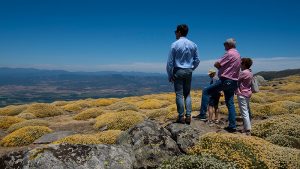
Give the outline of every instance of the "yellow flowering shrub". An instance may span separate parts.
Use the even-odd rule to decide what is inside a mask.
[[[279,145],[284,147],[288,147],[300,149],[300,138],[299,138],[292,136],[279,134],[275,134],[265,138],[265,140],[266,140],[274,144]]]
[[[142,97],[138,96],[133,96],[131,97],[127,97],[120,99],[120,102],[125,102],[131,104],[135,104],[137,102],[144,100]]]
[[[266,104],[254,104],[250,103],[250,106],[252,114],[255,117],[262,117],[276,115],[287,114],[291,114],[295,112],[293,111],[300,107],[300,103],[296,103],[291,101],[277,101],[275,102],[274,102]]]
[[[24,121],[25,119],[17,117],[11,116],[0,116],[0,129],[6,129],[10,127],[11,125]]]
[[[27,109],[23,112],[26,113],[31,113],[35,116],[39,118],[50,117],[57,116],[63,114],[63,110],[59,107],[50,104],[42,103],[37,103],[35,104],[29,105]]]
[[[31,120],[26,120],[12,125],[7,129],[7,133],[8,132],[10,133],[21,128],[28,126],[47,126],[47,127],[49,126],[49,122],[45,121],[46,120],[33,119]]]
[[[79,134],[71,135],[61,139],[54,142],[52,143],[55,144],[60,144],[64,143],[73,144],[115,144],[118,136],[120,135],[122,131],[120,130],[109,130],[94,134]]]
[[[136,104],[138,105],[140,109],[157,109],[165,107],[169,105],[171,103],[168,101],[164,101],[156,99],[146,99],[148,100],[141,101]]]
[[[108,131],[104,131],[96,134],[97,139],[101,142],[103,143],[101,144],[115,144],[118,137],[122,132],[121,130],[106,130]]]
[[[71,112],[75,112],[85,109],[83,108],[88,108],[92,106],[88,103],[89,102],[84,100],[80,100],[78,101],[72,102],[63,106],[62,108],[66,111]]]
[[[98,139],[96,135],[92,134],[74,134],[76,135],[71,135],[54,142],[52,143],[55,144],[60,144],[64,143],[73,144],[102,144],[102,142]]]
[[[299,92],[300,90],[300,83],[292,82],[290,82],[286,84],[279,87],[281,88],[278,89],[290,92]]]
[[[116,130],[126,130],[135,125],[143,121],[145,117],[141,114],[137,112],[133,111],[122,111],[120,112],[112,112],[106,113],[101,115],[96,118],[96,123],[94,124],[94,128],[97,129],[99,129],[105,126],[107,126],[107,129]]]
[[[300,115],[300,108],[294,110],[293,114],[297,114]]]
[[[19,114],[15,117],[23,118],[29,120],[30,119],[34,119],[37,117],[31,113],[30,113],[23,112]]]
[[[74,120],[87,120],[91,118],[95,118],[100,115],[104,113],[106,113],[100,108],[90,108],[85,110],[84,110],[73,117]]]
[[[37,139],[44,135],[45,134],[52,132],[52,130],[47,127],[43,126],[26,126],[28,127],[24,127],[13,132],[8,135],[1,140],[0,145],[6,147],[23,146],[28,145],[32,143]]]
[[[285,115],[281,115],[273,117],[272,118],[261,121],[254,124],[252,130],[252,134],[259,137],[268,139],[270,141],[275,144],[278,144],[283,146],[288,144],[289,140],[285,140],[291,137],[291,141],[296,139],[300,139],[300,115],[292,114],[287,114]]]
[[[121,111],[130,111],[128,110],[135,111],[139,111],[138,107],[136,105],[132,104],[122,101],[118,102],[117,102],[106,107],[104,108],[108,110]]]
[[[90,102],[90,103],[93,107],[108,106],[112,104],[117,102],[119,99],[113,98],[103,98],[99,99],[96,99]]]
[[[283,168],[295,168],[299,167],[300,163],[299,159],[300,151],[296,149],[287,148],[278,146],[270,143],[269,142],[257,137],[253,137],[240,134],[218,133],[207,133],[201,137],[199,142],[188,150],[188,154],[196,154],[207,153],[212,155],[224,161],[231,162],[236,164],[238,168],[272,168],[276,169]]]
[[[14,116],[19,114],[27,108],[27,106],[25,105],[20,105],[16,106],[14,105],[10,105],[12,106],[7,106],[3,108],[0,108],[0,115],[5,116]]]

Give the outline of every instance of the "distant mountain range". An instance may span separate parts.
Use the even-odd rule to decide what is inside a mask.
[[[43,70],[27,68],[0,68],[0,106],[4,106],[12,104],[20,104],[34,102],[52,102],[58,100],[74,100],[90,98],[124,97],[129,96],[134,96],[157,93],[169,92],[173,91],[173,85],[167,81],[167,74],[152,73],[132,72],[71,72],[60,70]],[[192,86],[193,89],[200,89],[208,84],[209,79],[208,76],[194,75]]]
[[[300,75],[300,69],[286,69],[288,70],[276,71],[263,71],[256,73],[256,75],[260,75],[262,76],[267,80],[271,80],[275,78],[280,78],[292,75]]]

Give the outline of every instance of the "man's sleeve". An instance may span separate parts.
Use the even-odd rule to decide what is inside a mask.
[[[169,80],[172,76],[173,77],[174,60],[174,50],[171,46],[171,50],[170,50],[167,63],[166,68]]]
[[[200,62],[198,52],[197,46],[195,44],[195,49],[193,57],[194,62],[193,60],[193,70],[195,70],[198,66]]]
[[[229,62],[228,55],[228,53],[226,53],[216,62],[220,63],[220,65],[221,67],[225,65],[225,64]]]

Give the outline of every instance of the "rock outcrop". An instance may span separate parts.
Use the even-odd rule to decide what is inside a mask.
[[[115,169],[132,169],[136,162],[134,155],[131,149],[123,146],[117,145],[76,145],[63,144],[59,145],[50,145],[39,148],[37,148],[27,152],[16,152],[0,157],[0,168],[3,169],[17,168],[32,169],[75,169],[91,169],[95,168],[104,169],[114,168]]]
[[[150,120],[145,120],[145,121],[133,127],[125,132],[121,134],[117,141],[118,144],[127,146],[132,148],[136,158],[137,162],[135,168],[156,168],[160,163],[169,158],[173,156],[182,154],[176,143],[172,138],[172,136],[170,132],[155,122]]]

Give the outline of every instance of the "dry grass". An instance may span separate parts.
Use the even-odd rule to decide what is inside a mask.
[[[11,133],[12,132],[21,128],[28,126],[47,126],[47,127],[49,126],[49,122],[48,122],[44,120],[34,119],[32,120],[27,120],[11,125],[7,130],[7,132]]]
[[[283,168],[295,168],[299,167],[300,163],[299,159],[300,151],[295,149],[286,148],[274,145],[260,138],[242,135],[240,134],[214,133],[207,133],[201,137],[199,142],[193,147],[189,149],[189,154],[196,154],[207,153],[217,157],[223,161],[231,162],[236,164],[238,168],[272,168],[276,169]]]
[[[19,114],[27,108],[27,105],[20,105],[16,106],[14,105],[10,105],[12,106],[7,106],[3,108],[0,108],[0,115],[5,116],[14,116]]]
[[[29,105],[27,109],[23,112],[26,113],[31,113],[35,116],[39,118],[50,117],[57,116],[63,114],[63,110],[60,108],[56,106],[50,104],[42,103],[37,103],[35,104]]]
[[[145,117],[141,114],[137,112],[133,111],[122,111],[120,112],[114,112],[106,113],[101,115],[96,118],[96,123],[94,124],[94,128],[97,129],[107,126],[107,129],[114,130],[126,130],[135,125],[143,121]]]
[[[17,117],[11,116],[0,116],[0,129],[6,129],[10,127],[11,125],[24,121],[25,119]]]
[[[71,102],[65,101],[56,101],[52,103],[51,104],[51,105],[58,106],[64,106],[70,103]]]
[[[37,139],[45,134],[52,132],[52,130],[47,127],[43,126],[28,126],[17,130],[8,135],[1,140],[0,145],[6,147],[23,146],[28,145],[32,143]]]
[[[87,109],[79,113],[72,118],[75,120],[87,120],[91,118],[95,118],[100,115],[104,113],[106,113],[100,108],[91,108]]]

